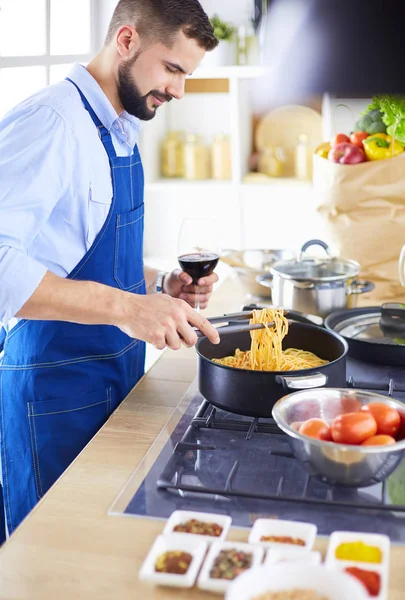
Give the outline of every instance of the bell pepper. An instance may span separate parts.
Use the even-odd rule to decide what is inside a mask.
[[[393,141],[390,135],[383,133],[377,133],[370,136],[363,140],[364,149],[368,160],[378,160],[387,159],[400,154],[404,152],[404,146],[395,140]]]

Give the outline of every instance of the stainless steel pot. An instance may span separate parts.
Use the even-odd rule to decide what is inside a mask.
[[[310,438],[297,432],[291,425],[314,417],[323,419],[330,423],[338,415],[358,410],[360,406],[373,402],[383,403],[398,410],[403,421],[405,418],[404,405],[399,401],[377,394],[364,391],[332,388],[320,388],[296,392],[283,397],[273,407],[272,414],[278,426],[288,435],[288,439],[294,454],[308,472],[326,482],[332,484],[357,487],[369,486],[384,480],[392,473],[402,460],[405,450],[405,440],[398,441],[395,445],[365,446],[344,445]]]
[[[360,264],[354,261],[331,257],[326,243],[320,240],[309,240],[302,248],[298,259],[278,261],[270,269],[270,274],[258,277],[258,282],[263,286],[270,288],[273,305],[286,309],[318,315],[324,317],[337,310],[355,307],[358,294],[371,291],[375,286],[371,281],[361,281],[356,279],[360,272]],[[327,254],[326,258],[306,258],[305,253],[312,245],[320,245]]]
[[[269,291],[259,284],[257,280],[259,276],[267,274],[270,277],[269,271],[272,265],[279,261],[293,258],[297,255],[292,250],[284,249],[251,249],[241,250],[227,249],[222,251],[221,256],[221,260],[233,268],[234,271],[238,276],[244,288],[246,293],[254,297],[264,297],[269,296]]]

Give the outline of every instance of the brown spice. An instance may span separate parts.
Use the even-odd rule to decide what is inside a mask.
[[[192,555],[186,552],[180,551],[168,551],[156,558],[155,567],[155,571],[158,572],[183,575],[183,574],[187,573],[189,567],[192,561]]]
[[[328,600],[327,597],[319,595],[318,593],[313,590],[296,589],[296,590],[283,591],[273,592],[268,592],[259,596],[254,598],[253,600]]]

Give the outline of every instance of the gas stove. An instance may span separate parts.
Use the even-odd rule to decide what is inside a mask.
[[[167,518],[174,509],[199,510],[231,515],[235,526],[249,527],[258,516],[308,521],[317,524],[319,535],[328,535],[335,530],[369,531],[388,534],[393,542],[405,543],[405,458],[387,481],[363,488],[349,488],[329,485],[308,475],[291,452],[287,437],[270,418],[258,419],[237,415],[215,408],[200,395],[195,380],[183,400],[184,414],[167,441],[157,440],[160,451],[152,465],[147,464],[135,472],[131,485],[127,486],[125,501],[112,507],[110,512],[114,514]],[[405,402],[405,370],[395,367],[373,365],[349,359],[347,363],[347,386],[375,391]]]

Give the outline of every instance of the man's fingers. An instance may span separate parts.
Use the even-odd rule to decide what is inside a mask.
[[[169,348],[173,350],[179,350],[181,347],[181,340],[176,330],[170,330],[166,332],[166,343]]]
[[[195,345],[198,339],[197,336],[196,331],[190,326],[188,322],[185,322],[184,324],[178,327],[178,331],[182,338],[183,342],[183,344],[187,347],[191,347]]]
[[[205,286],[211,286],[219,280],[218,276],[215,272],[210,275],[202,278],[197,281],[197,285],[202,287]]]
[[[205,286],[196,288],[193,284],[188,286],[183,286],[183,289],[181,295],[180,293],[180,298],[186,294],[194,294],[199,293],[200,295],[203,294],[211,294],[213,290],[212,286]]]
[[[214,344],[218,344],[220,341],[220,337],[216,328],[206,319],[194,311],[194,314],[190,315],[189,322],[193,324],[198,329]]]

